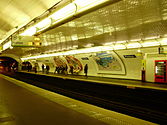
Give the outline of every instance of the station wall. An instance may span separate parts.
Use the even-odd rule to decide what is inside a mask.
[[[84,75],[84,73],[83,69],[86,63],[87,64],[88,64],[89,69],[88,71],[88,75],[91,76],[107,77],[118,78],[135,79],[139,80],[140,78],[140,73],[142,56],[141,55],[137,55],[136,58],[125,58],[124,55],[136,55],[138,51],[134,50],[121,50],[117,51],[113,51],[94,53],[86,54],[82,54],[72,55],[72,59],[70,60],[74,61],[73,57],[74,58],[76,59],[81,63],[82,67],[82,71],[78,72],[79,75]],[[50,72],[54,72],[56,65],[61,63],[63,62],[57,63],[56,63],[54,59],[56,57],[46,57],[48,58],[43,58],[35,60],[31,60],[31,63],[34,65],[36,62],[39,65],[38,70],[41,70],[41,66],[42,64],[49,65],[50,67]],[[70,69],[69,65],[70,65],[65,58],[65,56],[60,57],[58,58],[62,60],[67,64],[68,64],[68,70]],[[74,65],[80,65],[76,63],[75,63]]]
[[[37,62],[39,65],[39,69],[37,70],[41,70],[41,66],[42,64],[49,65],[50,67],[50,72],[54,72],[57,64],[61,64],[63,62],[59,62],[61,60],[66,64],[68,64],[68,71],[69,73],[70,65],[75,65],[77,70],[77,74],[80,75],[84,75],[84,71],[83,71],[85,64],[88,64],[89,69],[88,71],[88,75],[91,76],[106,77],[115,78],[132,79],[137,80],[141,80],[141,71],[143,68],[146,72],[146,81],[150,82],[154,82],[154,76],[155,72],[154,65],[155,60],[167,60],[167,58],[166,54],[158,54],[158,47],[153,47],[151,48],[144,48],[138,49],[120,50],[103,52],[93,53],[82,54],[72,55],[69,56],[70,59],[67,61],[66,56],[56,57],[59,61],[55,62],[55,57],[51,57],[43,58],[35,60],[31,60],[31,62]],[[83,66],[82,67],[81,69],[79,65]],[[144,63],[143,65],[143,61],[144,59]]]
[[[167,47],[164,46],[164,54],[159,54],[159,47],[154,47],[144,48],[140,49],[141,53],[137,52],[138,51],[137,49],[125,50],[117,51],[117,52],[120,56],[125,64],[125,66],[127,70],[127,74],[124,78],[130,79],[134,79],[141,80],[141,70],[144,69],[146,73],[145,76],[146,81],[149,82],[154,82],[155,72],[155,60],[167,60],[167,55],[165,54],[167,51]],[[132,54],[136,55],[136,58],[124,58],[123,55],[134,55]]]
[[[84,71],[83,71],[85,64],[88,64],[89,69],[88,71],[88,75],[91,76],[106,77],[115,78],[132,79],[137,80],[141,80],[141,71],[143,68],[146,72],[146,76],[145,74],[146,81],[150,82],[154,82],[154,77],[155,71],[154,64],[155,60],[167,60],[167,58],[166,54],[159,54],[158,51],[158,47],[154,47],[150,48],[144,48],[140,49],[140,52],[138,51],[139,49],[119,50],[115,51],[111,51],[94,53],[81,54],[73,55],[68,56],[69,60],[67,62],[66,56],[56,57],[59,61],[55,62],[55,57],[51,57],[43,58],[35,60],[31,60],[31,62],[37,62],[39,65],[39,69],[37,70],[41,70],[41,66],[42,64],[49,65],[50,67],[50,72],[54,72],[57,64],[59,64],[63,62],[59,62],[61,60],[66,64],[68,64],[68,71],[69,73],[70,65],[74,65],[76,66],[77,74],[80,75],[84,75]],[[144,64],[142,63],[143,61],[144,59]],[[80,67],[81,64],[81,69]]]

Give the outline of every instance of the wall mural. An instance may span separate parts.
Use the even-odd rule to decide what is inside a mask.
[[[63,59],[63,58],[56,56],[58,57],[54,57],[54,61],[56,65],[56,66],[61,67],[61,66],[65,67],[66,65],[66,63]]]
[[[121,74],[125,74],[125,71],[124,66],[122,62],[116,54],[112,53],[102,52],[104,53],[95,53],[97,54],[93,56],[93,58],[95,61],[97,65],[98,71],[98,73],[106,73]]]
[[[89,70],[94,70],[97,69],[97,73],[115,74],[125,74],[125,69],[124,64],[123,64],[121,59],[113,52],[111,51],[110,53],[106,52],[96,53],[95,55],[91,55],[91,57],[97,65],[94,65],[94,69],[92,69],[92,67],[89,68]],[[56,57],[54,57],[54,61],[56,65],[56,67],[64,67],[68,66],[69,73],[71,68],[72,66],[73,73],[77,73],[77,74],[81,72],[83,69],[82,63],[81,63],[79,59],[77,59],[77,57],[72,56],[68,55],[70,56]],[[94,63],[89,61],[91,61],[92,60],[88,60],[89,62],[87,62],[89,66],[89,63]],[[82,58],[82,55],[81,56]]]
[[[72,65],[73,69],[74,74],[75,73],[80,73],[78,72],[82,71],[83,68],[81,63],[78,59],[73,56],[65,56],[65,58],[67,61],[70,68]]]

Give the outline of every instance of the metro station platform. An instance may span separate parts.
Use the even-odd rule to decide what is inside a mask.
[[[167,84],[163,83],[164,84],[160,83],[144,82],[143,82],[139,80],[129,80],[125,79],[111,78],[102,77],[88,76],[87,77],[79,75],[73,75],[69,74],[67,75],[59,74],[55,74],[51,72],[48,74],[47,74],[40,72],[35,73],[33,72],[29,72],[23,71],[21,72],[28,73],[44,75],[47,75],[53,77],[61,78],[65,79],[69,79],[83,81],[94,82],[102,84],[109,84],[121,86],[126,86],[128,88],[133,88],[131,89],[140,88],[149,89],[162,90],[166,91],[167,89]]]
[[[122,114],[112,111],[101,108],[85,103],[51,92],[34,86],[17,80],[4,75],[0,74],[0,125],[105,125],[109,124],[114,125],[156,125],[150,122],[139,119]]]

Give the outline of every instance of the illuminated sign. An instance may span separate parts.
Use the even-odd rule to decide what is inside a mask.
[[[12,37],[12,46],[15,47],[16,46],[23,47],[26,46],[24,47],[29,46],[40,46],[41,45],[40,40],[40,38],[33,36],[23,36],[15,35],[13,36]]]

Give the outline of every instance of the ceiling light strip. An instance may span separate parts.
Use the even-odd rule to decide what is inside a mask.
[[[52,26],[64,21],[65,20],[76,16],[77,14],[77,16],[82,13],[89,10],[90,9],[102,4],[110,2],[116,2],[121,0],[74,0],[73,2],[56,11],[56,12],[52,14],[46,18],[42,20],[36,24],[27,29],[22,33],[19,35],[26,35],[30,36],[31,35],[35,35],[35,34],[40,32],[50,27],[51,26]],[[34,29],[36,29],[35,31],[34,33]]]
[[[167,38],[160,38],[162,39],[158,39],[158,41],[146,41],[142,43],[137,42],[133,43],[127,43],[126,45],[122,44],[118,44],[105,46],[100,46],[88,48],[82,49],[74,50],[63,52],[48,54],[41,55],[28,57],[22,58],[20,59],[23,60],[35,59],[40,58],[51,57],[56,56],[71,55],[78,54],[89,53],[98,52],[105,51],[114,50],[127,49],[136,48],[147,47],[158,46],[162,44],[163,45],[167,45]]]

